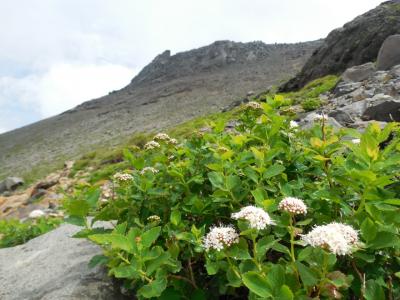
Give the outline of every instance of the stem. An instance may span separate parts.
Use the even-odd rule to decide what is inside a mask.
[[[180,280],[182,280],[190,284],[196,289],[197,289],[197,288],[196,284],[189,279],[183,276],[170,274],[169,276],[168,274],[168,277]]]
[[[353,268],[357,274],[360,280],[361,284],[361,289],[360,294],[361,298],[359,299],[364,299],[365,289],[365,274],[361,273],[358,269],[353,259],[351,262],[351,264]]]
[[[262,269],[260,265],[257,256],[258,258],[257,250],[256,235],[255,237],[252,233],[253,252],[253,260],[256,265],[261,272],[262,270]]]
[[[294,244],[294,237],[295,229],[293,225],[293,215],[290,215],[289,226],[290,240],[291,252],[291,258],[294,263],[296,261],[295,257]]]
[[[198,289],[197,284],[196,284],[193,272],[191,259],[189,257],[188,263],[188,267],[190,276],[192,283],[193,286],[197,289]]]
[[[122,260],[129,265],[131,264],[130,261],[129,261],[125,258],[119,253],[117,253],[117,256]]]

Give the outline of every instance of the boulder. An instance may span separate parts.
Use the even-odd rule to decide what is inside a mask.
[[[374,63],[370,62],[365,64],[349,68],[343,73],[341,77],[343,81],[348,82],[359,82],[365,80],[375,72],[375,67]]]
[[[400,34],[396,34],[390,36],[386,38],[381,47],[378,55],[377,62],[377,69],[380,70],[388,70],[392,67],[398,64],[400,64]]]
[[[337,110],[329,113],[328,116],[333,118],[343,126],[347,126],[349,124],[354,123],[354,121],[352,117],[345,111],[341,110]]]
[[[10,191],[15,189],[19,186],[23,185],[24,183],[23,179],[22,179],[18,177],[7,177],[7,178],[0,182],[0,193],[7,191]]]
[[[389,100],[378,101],[374,102],[371,106],[366,109],[362,116],[362,120],[372,120],[388,122],[394,122],[392,121],[400,122],[400,101],[393,100],[387,101]]]
[[[65,300],[114,299],[126,299],[120,293],[120,289],[111,281],[103,267],[88,268],[88,263],[93,256],[101,253],[101,249],[87,240],[71,238],[71,236],[81,229],[77,226],[64,224],[55,230],[31,240],[25,244],[10,248],[0,249],[0,300],[48,300],[61,299]]]
[[[342,81],[336,86],[333,92],[333,94],[337,97],[350,93],[358,89],[362,86],[362,83],[360,82],[346,82]]]

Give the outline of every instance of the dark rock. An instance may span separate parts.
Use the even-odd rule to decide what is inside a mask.
[[[343,81],[348,82],[359,82],[365,80],[375,72],[375,67],[374,63],[370,62],[365,64],[349,68],[343,73],[341,77]]]
[[[358,82],[340,82],[335,88],[333,92],[333,94],[337,97],[347,94],[353,91],[354,91],[362,86],[362,83]]]
[[[348,68],[354,66],[363,64],[368,62],[375,61],[382,44],[387,37],[400,32],[400,5],[399,1],[386,1],[374,9],[356,18],[342,27],[331,32],[324,41],[324,42],[313,54],[304,66],[298,75],[279,88],[280,92],[285,92],[298,89],[302,87],[310,81],[330,74],[340,74]]]
[[[24,184],[24,180],[18,177],[7,177],[7,178],[0,182],[0,193],[14,190],[18,187]]]
[[[400,122],[400,101],[390,100],[392,101],[379,101],[366,109],[362,116],[362,120],[374,120],[388,122],[394,122],[392,121]]]
[[[81,229],[75,225],[62,225],[57,229],[31,240],[25,244],[10,248],[0,249],[0,300],[51,300],[55,299],[72,300],[92,300],[124,299],[119,290],[113,283],[103,268],[97,267],[90,269],[87,265],[93,256],[101,253],[101,249],[87,240],[70,238],[74,234]]]
[[[354,119],[345,111],[341,110],[337,110],[329,113],[328,116],[333,118],[343,126],[346,126],[354,122]]]
[[[386,39],[382,45],[379,52],[377,60],[377,69],[380,70],[388,70],[392,67],[398,64],[400,64],[400,34],[395,34],[397,35],[392,35],[387,38]]]

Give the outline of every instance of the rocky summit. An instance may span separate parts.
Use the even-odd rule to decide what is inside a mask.
[[[383,42],[389,36],[400,32],[400,0],[391,0],[383,3],[375,8],[347,23],[342,27],[334,30],[328,35],[321,46],[315,50],[298,75],[280,87],[281,92],[288,91],[301,88],[311,80],[330,74],[336,74],[338,75],[350,67],[363,64],[375,60]]]
[[[218,111],[235,101],[243,99],[250,92],[258,93],[293,76],[300,69],[311,54],[322,43],[319,41],[294,44],[276,44],[268,45],[261,42],[239,43],[228,41],[219,41],[205,47],[173,55],[168,50],[158,56],[136,76],[128,86],[101,98],[87,102],[62,114],[4,134],[0,134],[0,178],[17,174],[24,174],[32,169],[43,169],[62,159],[72,158],[89,151],[99,145],[117,144],[126,139],[135,132],[147,132],[171,126],[195,117]]]

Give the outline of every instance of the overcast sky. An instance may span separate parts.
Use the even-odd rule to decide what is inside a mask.
[[[259,40],[269,43],[307,41],[325,37],[329,32],[379,4],[379,0],[231,0],[29,0],[0,0],[0,133],[19,127],[62,112],[83,102],[106,94],[110,91],[124,87],[147,64],[158,54],[167,49],[174,53],[192,49],[209,44],[216,40],[231,40],[245,42]]]

